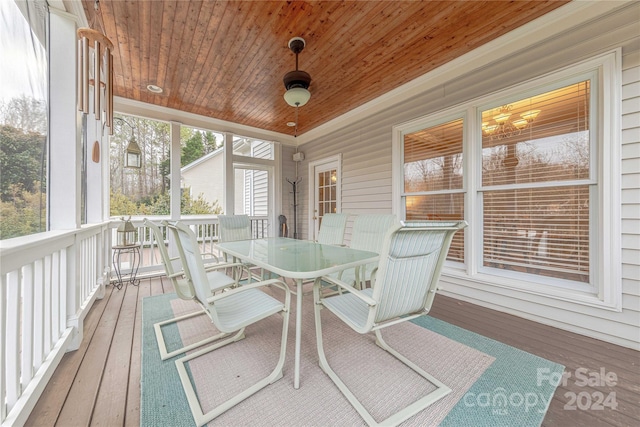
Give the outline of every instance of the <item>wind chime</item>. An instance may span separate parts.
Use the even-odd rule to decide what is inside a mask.
[[[113,135],[113,44],[104,34],[90,28],[82,27],[77,30],[78,41],[77,62],[77,109],[87,115],[90,111],[90,95],[93,95],[93,111],[96,120],[101,122],[109,128],[109,135]],[[98,13],[99,2],[96,0],[94,4],[95,13]]]

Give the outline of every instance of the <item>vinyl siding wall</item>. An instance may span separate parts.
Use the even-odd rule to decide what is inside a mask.
[[[563,32],[549,40],[522,47],[519,51],[494,60],[474,69],[469,68],[461,76],[408,99],[379,113],[361,116],[359,120],[300,146],[299,150],[305,153],[305,160],[298,164],[298,175],[305,178],[299,192],[299,229],[302,238],[308,237],[309,211],[308,164],[338,153],[342,153],[342,211],[354,214],[392,212],[392,126],[397,125],[528,80],[617,48],[622,48],[622,130],[621,143],[622,163],[619,169],[622,189],[621,224],[622,258],[621,262],[623,295],[621,312],[596,308],[544,296],[531,294],[444,275],[444,294],[600,339],[633,348],[639,348],[640,334],[640,38],[639,30],[640,4],[635,2],[586,24]],[[284,150],[283,165],[286,174],[292,167],[288,150]],[[286,204],[290,186],[285,182],[283,190],[283,210],[289,208]],[[346,228],[348,241],[353,217]]]

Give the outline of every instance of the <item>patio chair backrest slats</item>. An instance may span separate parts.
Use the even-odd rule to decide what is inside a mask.
[[[384,242],[385,237],[387,233],[396,220],[396,216],[392,214],[366,214],[362,215],[358,215],[354,221],[353,230],[350,243],[350,248],[370,251],[379,252]]]
[[[467,223],[463,221],[454,225],[441,225],[419,226],[415,224],[396,229],[385,243],[380,255],[376,280],[374,285],[373,298],[379,302],[374,322],[378,323],[401,316],[430,309],[442,268],[454,234],[460,229],[465,227]]]
[[[197,300],[206,308],[208,306],[207,302],[207,298],[211,295],[204,266],[195,235],[189,228],[179,223],[169,227],[175,234],[178,241],[178,249],[183,262],[185,275],[192,283]]]
[[[346,213],[328,213],[323,216],[318,234],[317,241],[318,243],[332,245],[339,245],[343,244],[344,234],[347,220],[349,215]]]
[[[176,276],[176,273],[183,271],[181,267],[176,268],[176,265],[179,265],[179,261],[175,264],[171,258],[164,243],[164,238],[161,229],[151,221],[145,218],[144,225],[152,231],[164,266],[166,275],[171,281],[174,286],[175,291],[179,298],[187,300],[194,298],[194,292],[187,278]]]
[[[249,217],[246,215],[218,215],[219,227],[219,242],[226,242],[242,240],[248,240],[252,239],[251,230],[251,223]]]

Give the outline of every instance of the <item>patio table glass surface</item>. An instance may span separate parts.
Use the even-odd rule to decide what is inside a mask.
[[[295,279],[296,283],[296,305],[297,309],[296,324],[294,387],[299,389],[300,351],[302,298],[302,285],[304,279],[313,279],[348,268],[356,268],[361,265],[378,261],[378,254],[374,252],[364,251],[341,246],[325,245],[310,241],[279,237],[218,243],[217,247],[223,252],[238,259],[251,263],[283,277]]]

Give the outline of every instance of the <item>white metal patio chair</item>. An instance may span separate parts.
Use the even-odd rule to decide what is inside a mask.
[[[369,251],[379,253],[383,245],[385,237],[393,225],[397,224],[396,216],[392,214],[363,214],[357,216],[354,222],[349,248]],[[365,287],[365,282],[371,280],[372,273],[377,266],[376,264],[368,264],[359,267],[357,275],[355,269],[348,269],[336,274],[331,276],[361,289]]]
[[[403,228],[399,224],[388,233],[381,250],[377,273],[373,275],[371,288],[359,290],[340,280],[323,278],[346,291],[342,294],[326,297],[321,293],[321,279],[317,279],[314,285],[314,304],[317,344],[320,366],[369,425],[396,425],[416,414],[451,392],[448,387],[387,344],[381,336],[381,329],[427,314],[431,308],[438,285],[441,270],[454,234],[468,225],[465,221],[454,222],[406,224]],[[329,365],[324,352],[321,323],[321,310],[324,306],[355,331],[362,334],[374,331],[377,344],[434,385],[436,389],[382,421],[377,422]]]
[[[285,358],[291,295],[287,285],[276,279],[246,284],[211,296],[208,291],[206,274],[195,236],[189,228],[178,222],[170,225],[170,229],[176,234],[180,256],[183,262],[186,276],[193,284],[196,299],[210,317],[212,322],[221,333],[215,337],[222,339],[216,343],[175,361],[177,369],[193,416],[197,426],[204,425],[266,386],[282,378]],[[245,327],[277,313],[282,313],[283,320],[280,355],[275,367],[270,374],[250,387],[204,414],[197,395],[185,365],[191,360],[209,352],[244,338]],[[258,289],[267,285],[276,286],[285,290],[285,302],[281,302]]]
[[[192,300],[196,295],[192,284],[185,276],[179,257],[171,258],[164,243],[164,237],[160,228],[151,221],[145,218],[143,222],[145,227],[151,230],[163,263],[166,275],[173,285],[177,296],[184,300]],[[242,264],[223,263],[205,265],[207,270],[206,275],[211,295],[220,290],[238,285],[238,279],[242,274],[238,271],[243,268]],[[166,325],[197,316],[205,314],[203,309],[198,311],[159,322],[154,324],[154,329],[162,361],[214,341],[216,337],[207,339],[169,352],[161,328]],[[235,279],[216,270],[229,268],[234,270]]]
[[[318,234],[317,241],[318,243],[332,245],[342,245],[343,243],[346,225],[349,214],[347,213],[328,213],[323,216]]]
[[[251,223],[250,218],[246,215],[218,215],[219,227],[219,242],[226,242],[244,240],[250,240],[253,238],[251,230]],[[259,274],[253,274],[249,276],[250,279],[263,280],[265,277],[265,272],[262,268]],[[255,266],[245,263],[244,264],[250,272]],[[269,278],[271,278],[271,274],[269,271]]]

